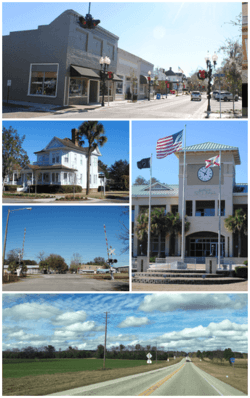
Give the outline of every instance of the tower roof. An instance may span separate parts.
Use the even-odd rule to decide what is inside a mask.
[[[225,151],[232,151],[234,152],[234,156],[235,164],[237,165],[241,164],[239,152],[239,148],[237,147],[221,144],[210,142],[206,142],[204,143],[188,146],[186,148],[186,152],[206,152]],[[181,150],[175,153],[177,157],[179,153],[183,152],[183,147]]]

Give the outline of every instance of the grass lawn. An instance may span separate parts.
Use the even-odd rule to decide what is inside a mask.
[[[248,359],[236,359],[234,367],[229,364],[229,361],[211,360],[206,359],[201,361],[197,358],[192,359],[192,361],[197,367],[220,380],[245,393],[246,395],[248,392],[247,386],[248,366]]]
[[[103,363],[103,359],[59,359],[35,361],[25,361],[23,360],[18,363],[14,361],[11,363],[3,363],[3,395],[44,395],[92,384],[130,375],[136,374],[172,365],[180,361],[182,358],[174,360],[170,360],[170,362],[162,361],[156,364],[154,363],[150,366],[146,364],[146,360],[106,360],[106,370],[102,369]]]

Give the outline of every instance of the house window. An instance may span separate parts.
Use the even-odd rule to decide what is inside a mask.
[[[82,155],[80,155],[80,164],[82,165],[83,164],[82,161]]]
[[[67,153],[64,158],[65,163],[68,163],[69,162],[69,158]]]
[[[29,95],[46,96],[51,96],[55,97],[57,92],[57,86],[58,64],[51,64],[37,65],[31,64],[30,80]]]
[[[104,93],[104,95],[108,96],[112,96],[112,85],[113,87],[112,81],[110,82],[111,81],[106,81]],[[102,86],[104,85],[100,84],[100,90],[99,95],[102,96]]]
[[[52,183],[56,182],[55,181],[55,175],[56,174],[52,173]]]
[[[52,162],[54,165],[55,161],[55,154],[52,153]]]
[[[203,216],[201,217],[208,216],[215,216],[215,201],[196,201],[196,216]]]
[[[74,162],[77,163],[77,154],[75,154],[74,157]]]
[[[64,181],[67,181],[67,173],[64,173]]]
[[[57,184],[60,180],[59,173],[56,173],[55,176],[55,181]]]
[[[59,156],[57,154],[56,159],[56,163],[59,163]]]
[[[72,97],[87,96],[87,85],[88,79],[86,78],[70,78],[69,96]]]

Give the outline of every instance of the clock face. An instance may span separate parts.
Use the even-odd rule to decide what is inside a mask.
[[[206,182],[210,180],[213,176],[213,172],[211,168],[207,168],[205,166],[201,167],[198,171],[198,176],[199,180],[204,181],[202,182]]]

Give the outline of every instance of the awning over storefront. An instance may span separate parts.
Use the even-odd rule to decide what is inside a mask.
[[[144,75],[140,75],[140,84],[147,84],[147,79]]]
[[[80,66],[71,65],[70,70],[70,76],[73,77],[79,77],[79,76],[92,78],[97,79],[98,79],[99,81],[100,77],[97,72],[89,68],[85,68]]]
[[[113,81],[119,81],[117,82],[121,81],[122,83],[123,79],[119,78],[116,74],[113,74]]]

